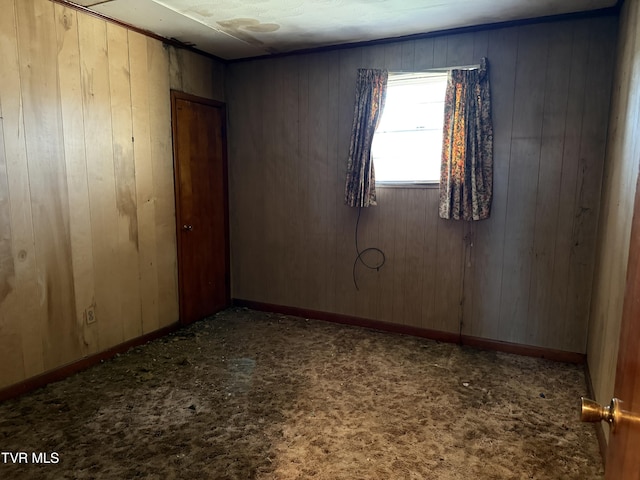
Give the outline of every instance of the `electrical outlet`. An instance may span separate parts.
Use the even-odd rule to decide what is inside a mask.
[[[88,325],[96,322],[97,318],[96,319],[95,308],[94,306],[91,306],[87,308],[85,312],[85,316],[86,322]]]

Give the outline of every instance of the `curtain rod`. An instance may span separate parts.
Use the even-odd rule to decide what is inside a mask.
[[[453,70],[469,70],[476,69],[480,68],[480,64],[476,64],[474,65],[470,65],[447,67],[441,67],[423,70],[417,71],[389,71],[389,74],[395,74],[399,75],[404,74],[415,74],[428,73],[449,72]]]

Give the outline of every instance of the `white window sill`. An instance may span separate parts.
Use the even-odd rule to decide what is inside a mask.
[[[433,182],[376,182],[376,188],[411,188],[434,189],[439,189],[439,184],[438,180]]]

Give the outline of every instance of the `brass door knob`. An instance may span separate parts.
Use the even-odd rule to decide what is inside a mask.
[[[191,231],[193,230],[193,226],[192,225],[184,224],[182,228],[183,228],[183,230],[187,231]]]
[[[613,398],[609,406],[603,406],[592,400],[581,396],[581,421],[586,422],[593,422],[604,421],[610,424],[611,432],[615,432],[616,426],[623,422],[633,424],[640,426],[640,415],[626,411],[621,408],[621,402],[618,398]]]

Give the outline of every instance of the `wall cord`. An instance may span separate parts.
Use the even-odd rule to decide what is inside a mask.
[[[362,207],[358,206],[358,213],[355,228],[355,247],[357,255],[354,261],[352,272],[354,287],[359,291],[359,289],[356,277],[356,269],[358,262],[362,263],[368,269],[379,271],[386,261],[386,257],[384,253],[381,249],[374,247],[369,247],[361,251],[359,248],[358,237],[359,224]],[[368,252],[375,252],[379,253],[381,257],[381,261],[376,264],[369,264],[364,260],[363,255]]]

